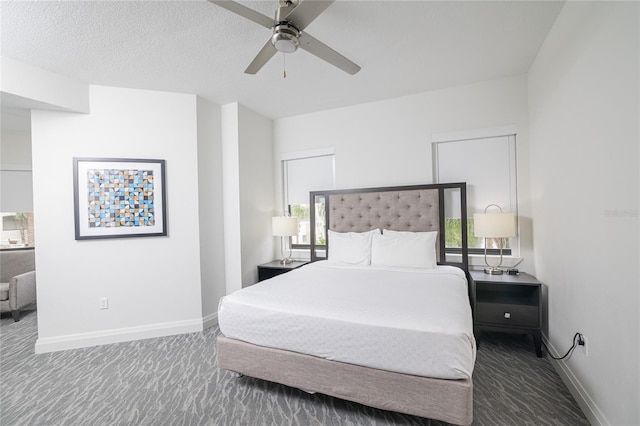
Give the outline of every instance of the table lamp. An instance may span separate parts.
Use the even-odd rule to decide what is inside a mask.
[[[474,214],[474,236],[484,238],[484,253],[485,263],[487,266],[484,270],[485,274],[499,275],[504,273],[500,267],[502,263],[503,254],[504,238],[515,236],[515,219],[513,213],[503,213],[501,208],[495,204],[490,204],[485,209],[483,214]],[[500,260],[497,266],[492,266],[488,263],[487,256],[487,238],[498,239],[500,254]],[[500,213],[488,213],[487,210],[491,207],[497,207]]]
[[[292,263],[291,256],[292,251],[289,245],[289,255],[285,257],[285,237],[289,237],[298,235],[298,229],[299,219],[295,217],[285,216],[272,217],[272,235],[282,237],[281,242],[281,252],[283,257],[280,262],[284,264]]]

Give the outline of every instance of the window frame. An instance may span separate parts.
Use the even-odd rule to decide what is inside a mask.
[[[308,159],[322,157],[331,157],[332,168],[331,172],[333,184],[333,188],[323,188],[326,189],[335,189],[335,183],[336,179],[335,172],[335,152],[333,148],[325,148],[287,153],[281,156],[281,166],[283,175],[283,205],[284,211],[291,216],[291,205],[289,201],[289,181],[287,161],[291,161]],[[310,252],[311,247],[310,243],[304,244],[294,244],[292,237],[286,237],[286,243],[291,250],[296,250],[302,252]],[[326,249],[326,244],[324,245],[317,245],[315,246],[321,249]],[[309,206],[310,210],[313,206]],[[315,189],[310,189],[310,192]]]
[[[508,137],[509,150],[510,190],[509,196],[510,205],[503,210],[514,213],[516,224],[516,235],[508,240],[509,247],[502,250],[503,256],[518,257],[520,252],[520,239],[518,217],[518,204],[517,183],[518,179],[517,166],[517,130],[516,126],[504,126],[499,127],[433,134],[431,138],[432,152],[433,179],[434,183],[444,183],[439,181],[439,171],[440,167],[438,153],[438,147],[444,143],[451,143],[504,137]],[[485,249],[484,248],[468,247],[468,251],[469,255],[485,255]],[[446,253],[459,254],[461,251],[461,247],[445,247]],[[487,255],[500,255],[500,249],[496,248],[486,248]],[[473,221],[473,212],[468,212],[468,221]],[[467,207],[471,207],[468,202]]]

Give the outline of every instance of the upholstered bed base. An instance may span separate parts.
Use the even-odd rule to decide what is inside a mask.
[[[407,375],[328,360],[304,354],[259,346],[218,335],[217,341],[217,353],[218,367],[253,377],[331,396],[377,408],[445,421],[453,424],[468,425],[472,423],[473,401],[473,388],[471,380],[446,380]]]

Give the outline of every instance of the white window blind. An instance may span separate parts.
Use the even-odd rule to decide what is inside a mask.
[[[507,136],[444,142],[437,143],[436,150],[437,154],[436,173],[436,180],[441,183],[454,182],[467,182],[467,200],[468,214],[483,212],[486,206],[490,204],[497,204],[506,212],[517,213],[515,150],[515,135]],[[447,197],[447,211],[454,212],[460,211],[458,207],[451,204],[457,197]]]
[[[0,188],[1,198],[0,203],[3,212],[33,212],[33,191],[32,174],[31,170],[2,170],[0,173]]]
[[[285,185],[286,203],[290,205],[297,204],[309,205],[309,192],[317,190],[326,190],[334,188],[334,155],[326,155],[322,156],[285,160]]]

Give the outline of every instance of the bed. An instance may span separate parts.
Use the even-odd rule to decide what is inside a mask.
[[[311,264],[228,295],[221,300],[218,314],[221,333],[217,339],[219,367],[242,374],[383,409],[464,425],[471,424],[473,416],[473,391],[472,376],[475,352],[469,296],[466,229],[462,230],[463,249],[453,258],[445,253],[444,220],[456,214],[448,210],[457,209],[462,223],[466,223],[466,185],[461,183],[311,192],[310,197],[312,208],[311,224],[317,223],[317,214],[325,218],[326,246],[315,245],[316,226],[311,227]],[[433,255],[416,250],[407,253],[388,243],[415,241],[419,237],[423,248],[424,238],[431,238]],[[351,262],[350,256],[360,259],[357,242],[367,238],[375,247],[365,262]],[[356,238],[356,246],[351,240],[345,245],[346,238]],[[400,258],[392,259],[396,253],[405,253]],[[420,263],[428,257],[427,266]]]

